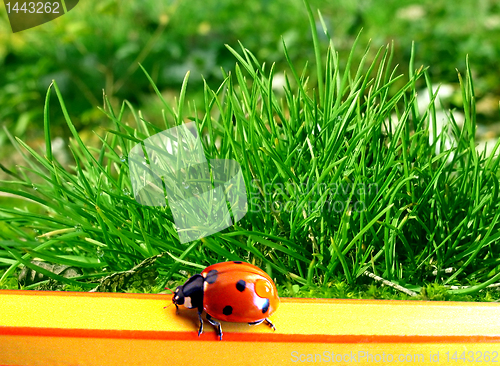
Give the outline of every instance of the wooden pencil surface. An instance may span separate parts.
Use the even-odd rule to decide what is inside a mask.
[[[132,360],[141,364],[160,364],[159,359],[180,364],[202,364],[217,362],[224,364],[295,364],[305,362],[333,362],[365,364],[381,364],[393,362],[384,357],[412,356],[417,359],[422,358],[424,364],[458,364],[470,362],[500,362],[500,326],[500,304],[487,303],[323,299],[298,299],[282,298],[279,310],[270,318],[278,329],[274,332],[264,325],[252,326],[242,323],[223,323],[224,339],[218,342],[212,327],[206,323],[205,332],[201,337],[197,336],[198,318],[195,310],[181,309],[177,316],[174,306],[164,307],[172,303],[170,295],[52,292],[0,290],[0,364],[46,365],[49,359],[58,364],[114,365]],[[469,360],[459,359],[464,351]]]

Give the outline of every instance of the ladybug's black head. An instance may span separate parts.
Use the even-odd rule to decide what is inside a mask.
[[[176,307],[178,310],[178,305],[183,305],[184,303],[184,295],[182,289],[183,286],[178,286],[176,289],[172,298],[172,301],[173,303]]]
[[[172,298],[172,301],[176,307],[179,305],[183,305],[188,308],[203,308],[203,287],[204,279],[201,275],[197,274],[186,281],[184,285],[177,287]]]

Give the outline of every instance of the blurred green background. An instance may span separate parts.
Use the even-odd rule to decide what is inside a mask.
[[[191,70],[187,100],[196,100],[197,109],[203,109],[202,91],[203,77],[214,89],[222,80],[221,67],[228,71],[234,68],[235,60],[225,47],[227,43],[238,50],[238,40],[262,61],[276,62],[278,71],[284,69],[285,61],[282,50],[281,37],[285,40],[292,59],[299,70],[306,62],[313,60],[313,46],[303,0],[258,0],[243,2],[235,0],[175,1],[144,0],[138,1],[82,1],[66,15],[43,25],[13,34],[9,25],[5,7],[0,7],[0,119],[0,155],[3,165],[15,164],[4,128],[35,146],[43,143],[43,109],[45,94],[52,79],[57,80],[72,119],[84,139],[90,139],[93,130],[104,128],[109,121],[96,107],[102,105],[103,90],[117,106],[125,98],[143,112],[144,117],[153,122],[161,117],[161,107],[138,63],[142,63],[166,97],[171,100],[177,95],[185,72]],[[371,38],[373,54],[381,46],[394,41],[395,53],[394,64],[407,65],[413,40],[417,57],[415,67],[428,65],[432,81],[457,85],[457,70],[464,71],[466,53],[470,56],[478,102],[478,121],[488,126],[496,123],[498,118],[500,38],[500,2],[492,0],[424,0],[310,0],[311,8],[320,10],[329,28],[337,50],[344,62],[357,34],[363,29],[358,49],[361,54]],[[54,136],[60,136],[64,146],[70,133],[54,101],[52,116]],[[446,107],[460,106],[459,94]],[[400,69],[401,74],[409,71]]]

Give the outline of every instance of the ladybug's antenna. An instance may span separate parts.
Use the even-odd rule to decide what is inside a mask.
[[[164,307],[164,309],[167,308],[173,304],[175,304],[176,308],[176,313],[178,313],[178,305],[173,302],[168,305]],[[167,287],[164,288],[168,290],[171,292],[173,293],[171,294],[175,294],[175,292],[169,288]]]

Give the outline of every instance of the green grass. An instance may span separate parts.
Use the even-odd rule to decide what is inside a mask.
[[[166,252],[158,260],[156,287],[146,286],[147,291],[160,291],[166,283],[178,283],[207,265],[226,260],[243,260],[255,263],[275,278],[282,294],[297,296],[398,297],[394,291],[370,286],[374,281],[365,275],[366,271],[420,294],[419,298],[435,298],[428,293],[439,293],[438,299],[469,299],[469,294],[490,302],[495,297],[493,289],[477,293],[499,280],[499,159],[478,154],[475,149],[475,103],[470,64],[460,77],[466,122],[461,130],[449,115],[456,147],[436,154],[436,143],[444,145],[449,136],[444,135],[433,145],[429,144],[429,125],[437,123],[434,100],[421,115],[416,100],[416,83],[432,84],[425,68],[415,66],[413,52],[407,74],[392,64],[393,48],[389,45],[378,50],[375,60],[368,59],[369,47],[360,60],[355,59],[356,41],[349,55],[338,55],[331,41],[326,55],[322,54],[312,11],[308,11],[313,33],[315,59],[302,70],[295,69],[285,44],[284,51],[289,64],[283,93],[272,88],[274,65],[261,65],[250,50],[228,48],[238,61],[234,73],[224,75],[224,82],[215,90],[205,84],[203,107],[187,103],[187,74],[176,106],[166,103],[147,71],[143,69],[164,106],[162,122],[146,120],[127,100],[115,111],[106,97],[103,111],[116,127],[100,135],[101,147],[86,146],[75,128],[56,82],[47,91],[44,118],[46,151],[35,151],[24,142],[10,135],[11,141],[27,163],[11,174],[11,180],[0,182],[0,190],[30,200],[30,206],[0,207],[0,285],[12,284],[17,270],[24,265],[71,289],[88,290],[97,286],[99,278],[129,270],[147,258]],[[207,159],[234,159],[241,164],[248,195],[248,212],[242,220],[220,233],[186,244],[180,244],[169,207],[144,207],[133,199],[127,157],[131,147],[148,137],[187,120],[194,120],[201,135]],[[69,144],[75,161],[70,170],[63,167],[51,154],[50,98],[56,98],[73,137]],[[83,275],[69,278],[51,272],[30,261],[35,258],[49,263],[81,268]],[[395,115],[400,123],[392,127],[387,121]],[[340,57],[346,57],[345,67],[340,68]],[[440,273],[451,266],[452,273]],[[459,289],[445,286],[468,286]],[[135,123],[126,122],[131,115]]]

